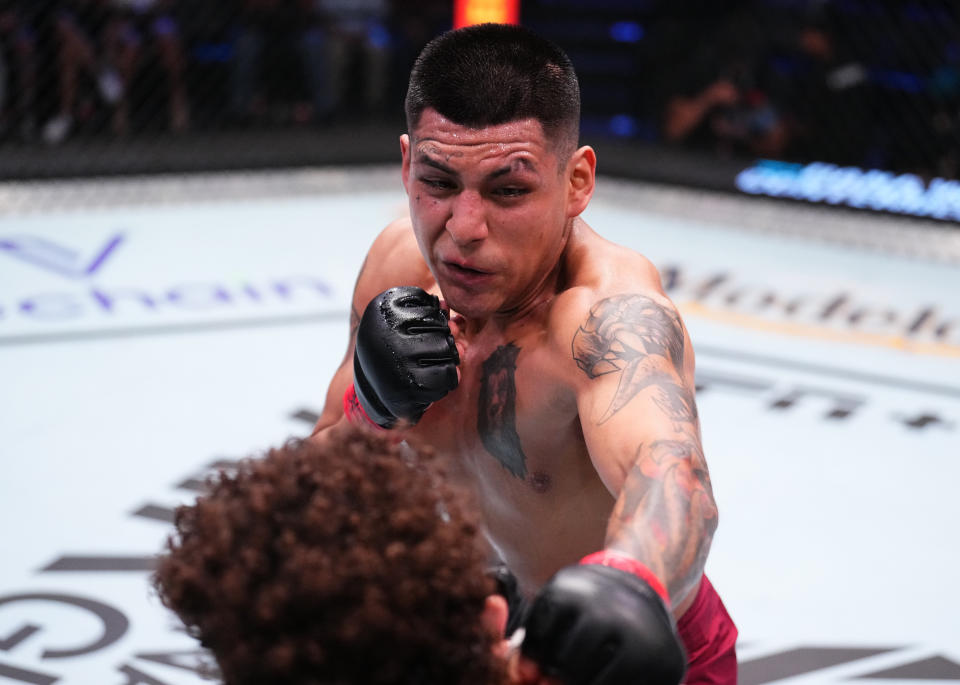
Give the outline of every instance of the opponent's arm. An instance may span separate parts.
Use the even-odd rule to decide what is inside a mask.
[[[666,298],[638,293],[625,293],[596,300],[574,335],[571,344],[573,358],[584,377],[578,389],[578,405],[586,444],[599,474],[617,500],[606,535],[606,548],[641,562],[665,585],[673,608],[680,607],[700,581],[718,519],[709,474],[702,450],[694,390],[692,350],[679,315]]]

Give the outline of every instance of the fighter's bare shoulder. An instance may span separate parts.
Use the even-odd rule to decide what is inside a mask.
[[[356,290],[357,297],[365,303],[388,288],[399,285],[417,285],[426,289],[432,284],[432,278],[419,250],[409,217],[405,217],[389,223],[375,239],[369,250],[358,279]]]
[[[649,317],[655,326],[659,321],[670,322],[681,338],[686,338],[686,332],[676,307],[664,291],[659,272],[653,263],[640,253],[604,239],[591,230],[583,231],[567,254],[567,271],[569,275],[565,289],[559,293],[551,312],[550,332],[553,345],[558,352],[565,354],[570,361],[576,362],[576,351],[572,349],[574,338],[604,328],[624,318]],[[586,373],[582,364],[578,363],[579,371]]]

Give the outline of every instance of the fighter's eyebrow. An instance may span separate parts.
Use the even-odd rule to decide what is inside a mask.
[[[521,157],[512,160],[511,164],[497,169],[492,172],[488,175],[488,179],[492,180],[500,177],[515,171],[527,171],[536,175],[537,171],[534,165],[526,158]],[[522,169],[518,167],[524,167]]]
[[[435,168],[451,175],[457,175],[456,171],[432,157],[422,150],[420,152],[416,160],[419,162]]]
[[[521,157],[513,160],[509,164],[499,168],[491,172],[487,175],[487,180],[493,180],[500,177],[515,171],[527,171],[535,174],[538,173],[534,165],[527,159]],[[430,155],[426,149],[419,149],[416,161],[454,176],[459,176],[458,172]]]

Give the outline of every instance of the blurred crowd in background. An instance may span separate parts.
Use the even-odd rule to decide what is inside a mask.
[[[56,145],[75,135],[129,135],[148,131],[182,133],[198,127],[325,123],[336,117],[381,117],[402,95],[407,70],[418,50],[433,36],[451,26],[452,9],[448,0],[218,0],[214,4],[185,0],[0,0],[0,110],[4,135]]]
[[[955,0],[723,0],[523,0],[521,22],[567,49],[582,79],[584,134],[622,137],[698,150],[725,157],[820,161],[951,178],[960,177],[960,3]],[[380,121],[400,126],[407,73],[418,51],[431,37],[452,26],[453,2],[447,0],[115,0],[0,0],[0,145],[59,146],[71,140],[190,134],[245,127],[322,127],[336,123]]]

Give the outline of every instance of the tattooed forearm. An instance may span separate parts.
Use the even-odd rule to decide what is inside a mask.
[[[619,431],[637,431],[637,440],[643,440],[633,457],[607,530],[607,546],[624,552],[646,563],[667,586],[670,597],[678,603],[699,583],[717,522],[717,512],[704,456],[700,445],[698,417],[693,390],[685,384],[684,352],[685,331],[675,310],[639,293],[609,297],[597,303],[572,340],[573,357],[581,370],[591,379],[618,372],[617,387],[609,405],[596,423],[602,425],[642,394],[648,402],[629,415],[643,427],[634,430],[627,421],[615,427]],[[630,436],[617,436],[614,445],[630,444]]]
[[[592,308],[585,324],[579,328],[572,341],[572,354],[580,369],[591,378],[619,371],[621,375],[619,385],[612,401],[599,423],[604,422],[627,404],[644,388],[654,384],[650,373],[656,368],[655,357],[665,358],[671,365],[678,377],[682,377],[684,364],[684,333],[678,315],[649,297],[633,294],[615,296],[601,300]]]
[[[718,519],[709,476],[699,441],[692,437],[682,440],[660,440],[638,447],[636,463],[628,475],[619,497],[607,531],[607,545],[649,563],[661,566],[652,570],[666,581],[670,596],[675,599],[682,598],[695,587],[701,576]]]

